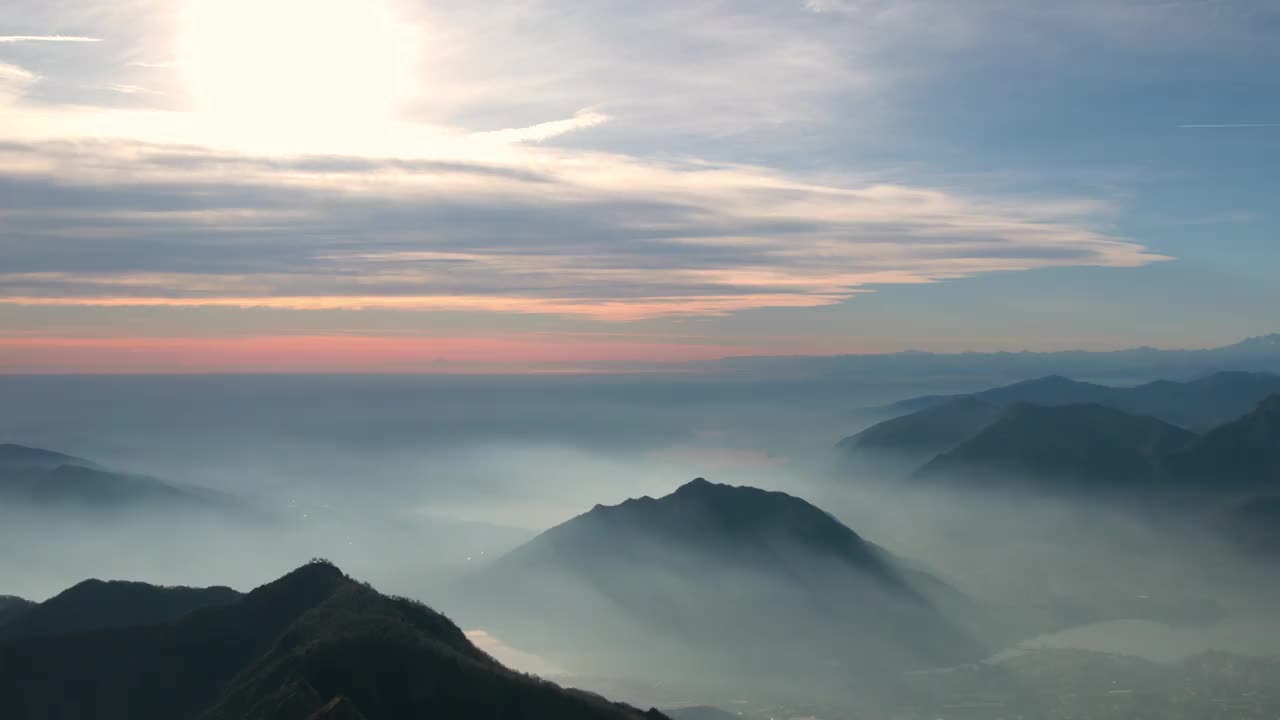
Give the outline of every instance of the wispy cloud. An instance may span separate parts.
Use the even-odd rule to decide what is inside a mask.
[[[0,150],[7,200],[0,207],[8,233],[0,244],[8,260],[0,302],[23,305],[134,307],[255,307],[300,310],[384,309],[566,315],[616,321],[663,317],[723,315],[756,308],[827,306],[882,285],[927,283],[993,272],[1072,266],[1136,267],[1164,259],[1137,243],[1090,228],[1099,207],[1074,201],[983,198],[930,188],[811,178],[748,165],[649,161],[621,155],[515,145],[474,173],[459,173],[467,158],[417,165],[366,158],[346,165],[333,157],[317,164],[188,151],[180,163],[170,162],[171,148],[133,144],[80,142],[14,146]],[[536,182],[518,172],[538,168]]]
[[[1110,229],[1110,208],[1078,197],[1037,197],[962,187],[936,180],[948,169],[911,157],[917,170],[893,175],[861,176],[855,169],[901,150],[870,151],[917,71],[927,63],[966,59],[978,39],[1040,47],[1060,33],[1059,15],[1130,38],[1154,17],[1196,15],[1172,27],[1200,27],[1199,16],[1173,2],[1106,11],[1106,0],[1025,10],[1032,22],[1006,22],[1019,4],[935,0],[794,0],[791,2],[687,2],[659,6],[608,0],[583,6],[548,0],[482,5],[444,0],[419,7],[413,20],[424,29],[420,86],[430,94],[404,113],[414,120],[352,133],[252,113],[237,123],[195,114],[126,108],[127,98],[94,97],[116,109],[12,103],[0,138],[0,303],[49,306],[170,306],[535,313],[623,321],[837,304],[878,287],[1058,267],[1138,267],[1167,258],[1140,241]],[[143,93],[156,74],[121,68],[168,67],[166,39],[124,42],[119,27],[40,22],[36,27],[77,27],[130,48],[108,70],[64,85]],[[19,97],[36,76],[15,66],[0,66],[0,96]],[[81,41],[59,36],[10,36],[5,42]],[[750,135],[777,131],[776,145]],[[1183,127],[1270,127],[1270,123]]]
[[[130,84],[108,84],[103,88],[124,95],[164,95],[164,92],[143,86]]]
[[[102,42],[101,38],[81,36],[53,35],[0,35],[0,42],[5,44],[12,43],[43,42],[78,43],[91,43]]]
[[[546,122],[523,128],[512,128],[478,133],[474,133],[471,137],[482,140],[491,140],[501,142],[537,142],[547,140],[568,133],[601,125],[611,120],[608,115],[591,109],[585,109],[576,113],[573,117],[560,120]]]
[[[37,75],[19,66],[0,62],[0,112],[4,111],[4,105],[14,102],[20,98],[27,90],[39,80]]]

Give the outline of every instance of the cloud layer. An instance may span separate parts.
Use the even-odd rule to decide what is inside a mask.
[[[1088,203],[1041,200],[997,201],[928,188],[802,177],[747,165],[648,161],[620,155],[514,145],[486,162],[457,157],[409,160],[366,157],[263,157],[132,143],[80,141],[0,146],[0,213],[6,227],[0,247],[8,262],[0,278],[0,301],[25,305],[218,306],[306,309],[383,308],[565,314],[620,321],[669,316],[710,316],[763,307],[809,307],[831,304],[878,285],[925,283],[991,272],[1067,266],[1135,267],[1162,259],[1135,243],[1089,227],[1098,207]]]
[[[1081,154],[1113,152],[1076,114],[1114,105],[1151,83],[1128,65],[1081,50],[1121,48],[1130,57],[1213,42],[1235,53],[1253,47],[1266,2],[1207,9],[1195,3],[1089,0],[1062,8],[1007,2],[920,0],[700,0],[657,7],[611,0],[585,5],[549,0],[510,3],[388,1],[417,48],[412,96],[392,119],[288,114],[288,94],[262,93],[269,107],[241,113],[211,113],[188,95],[180,2],[16,3],[0,13],[7,35],[0,38],[0,301],[10,316],[70,317],[74,311],[22,309],[176,307],[437,311],[569,317],[560,325],[717,317],[759,309],[827,307],[879,288],[1044,268],[1144,266],[1167,258],[1121,216],[1126,190],[1108,182],[1059,181],[1052,163],[1027,155],[1036,177],[1004,175],[1019,153],[1062,135],[1058,115],[1082,130]],[[262,36],[283,46],[299,39],[264,27]],[[1107,93],[1095,88],[1114,75],[1131,83]],[[956,161],[967,152],[979,155],[981,168]],[[1090,92],[1077,108],[1069,88]],[[875,152],[893,138],[898,154]],[[1141,165],[1125,177],[1152,177]]]

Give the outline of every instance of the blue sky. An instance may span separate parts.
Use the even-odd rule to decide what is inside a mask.
[[[827,0],[643,3],[224,0],[86,2],[17,0],[0,9],[0,294],[0,370],[167,371],[237,369],[297,369],[509,370],[751,354],[973,349],[1212,345],[1280,329],[1280,73],[1280,2]]]

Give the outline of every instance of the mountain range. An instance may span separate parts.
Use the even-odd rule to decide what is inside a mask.
[[[977,659],[984,652],[971,632],[983,622],[966,598],[937,578],[907,565],[806,501],[781,492],[717,484],[698,478],[661,498],[644,497],[593,509],[545,532],[495,562],[476,579],[477,596],[500,600],[490,608],[489,620],[502,636],[567,666],[582,665],[621,674],[638,670],[637,659],[671,678],[696,669],[701,677],[724,675],[724,681],[777,683],[779,676],[823,687],[848,687],[854,677]],[[617,664],[619,646],[634,651]]]
[[[186,587],[163,587],[137,582],[90,579],[82,582],[41,603],[26,603],[6,618],[0,605],[0,639],[47,636],[78,632],[137,626],[170,621],[201,608],[229,604],[239,599],[241,594],[227,587],[194,588]]]
[[[997,483],[1009,483],[1041,489],[1066,481],[1072,490],[1114,490],[1146,485],[1160,478],[1162,461],[1168,454],[1187,447],[1198,437],[1191,432],[1152,417],[1135,415],[1097,404],[1049,406],[1020,403],[1003,410],[996,419],[977,434],[951,450],[938,455],[913,475],[918,480],[938,480],[962,477],[981,477],[988,488]]]
[[[18,720],[399,720],[405,718],[478,719],[659,720],[665,716],[654,710],[645,712],[511,671],[475,647],[453,622],[423,605],[404,599],[384,596],[319,560],[249,593],[172,617],[171,607],[158,608],[148,624],[119,625],[112,617],[101,628],[87,624],[55,634],[26,634],[0,640],[0,716]],[[76,594],[88,603],[96,594],[110,604],[119,588],[106,583],[81,588]],[[173,589],[151,588],[150,598],[173,597]]]
[[[1211,430],[1185,448],[1167,458],[1168,471],[1176,477],[1191,481],[1202,479],[1210,480],[1224,490],[1280,490],[1280,393],[1264,399],[1254,411],[1238,419]]]
[[[1194,377],[1224,370],[1280,373],[1280,333],[1246,339],[1231,345],[1205,349],[1161,349],[1146,347],[1115,351],[1009,352],[980,352],[938,353],[910,351],[896,353],[820,356],[731,357],[699,366],[711,372],[747,377],[781,379],[842,379],[875,378],[879,381],[908,380],[925,377],[961,380],[965,378],[998,379],[1008,382],[1052,375],[1098,378],[1128,382],[1164,377]]]
[[[879,423],[841,441],[837,447],[854,472],[933,480],[981,477],[984,488],[998,480],[1031,483],[1031,487],[1068,487],[1063,481],[1076,479],[1076,489],[1121,487],[1210,492],[1259,492],[1280,482],[1280,376],[1266,374],[1220,373],[1187,383],[1161,381],[1131,388],[1116,388],[1049,377],[963,396],[919,398],[896,406],[922,408]],[[1243,406],[1239,416],[1202,432],[1188,430]]]
[[[1187,382],[1160,380],[1135,386],[1117,387],[1079,381],[1056,375],[1039,378],[966,395],[941,395],[917,397],[877,409],[877,413],[898,416],[949,405],[958,400],[974,399],[999,407],[1020,403],[1030,403],[1039,405],[1098,404],[1136,414],[1149,415],[1192,430],[1203,431],[1239,417],[1253,409],[1263,398],[1280,392],[1280,374],[1260,372],[1219,372]]]
[[[0,444],[0,498],[5,504],[45,508],[84,508],[98,512],[144,506],[154,507],[212,510],[229,510],[237,507],[234,499],[224,494],[202,488],[172,484],[149,476],[117,472],[92,461],[48,450],[13,444]]]

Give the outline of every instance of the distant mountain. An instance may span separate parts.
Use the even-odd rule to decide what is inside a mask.
[[[101,469],[97,464],[84,459],[52,451],[13,444],[0,444],[0,472],[12,472],[36,470],[52,470],[62,466],[74,466]]]
[[[102,510],[123,509],[136,506],[230,510],[237,505],[231,497],[207,489],[172,484],[147,476],[114,472],[90,461],[43,449],[7,444],[0,446],[0,502],[10,505],[51,508],[76,508]]]
[[[1205,431],[1234,420],[1254,410],[1260,402],[1272,395],[1280,394],[1280,374],[1268,373],[1221,372],[1185,383],[1158,381],[1135,387],[1116,389],[1120,398],[1103,403],[1139,414],[1147,414],[1196,431]]]
[[[985,487],[1018,487],[1041,490],[1120,490],[1141,488],[1159,479],[1161,458],[1194,442],[1196,434],[1151,417],[1133,415],[1101,405],[1042,406],[1023,403],[1009,408],[977,435],[931,461],[914,475],[915,479],[935,482],[950,480],[981,481]]]
[[[510,671],[473,646],[458,627],[443,616],[416,602],[383,596],[326,563],[312,563],[229,604],[201,609],[164,624],[0,641],[0,716],[14,720],[363,720],[510,718],[514,720],[660,720],[658,711],[644,712]]]
[[[241,597],[240,593],[225,587],[198,588],[180,587],[161,587],[138,582],[93,580],[84,581],[46,601],[29,607],[20,617],[0,627],[0,639],[58,634],[155,624],[176,619],[196,609],[232,603]]]
[[[499,606],[490,616],[503,637],[570,667],[577,663],[623,675],[640,667],[616,664],[617,648],[625,647],[669,677],[698,669],[700,678],[722,674],[725,680],[775,682],[780,676],[820,684],[835,680],[847,687],[851,673],[877,674],[974,658],[981,650],[957,625],[977,615],[964,598],[937,579],[908,568],[828,514],[801,499],[779,492],[715,484],[699,478],[660,498],[644,497],[592,510],[551,529],[497,561],[479,578],[477,588]]]
[[[973,398],[988,404],[1002,407],[1019,403],[1028,403],[1044,405],[1078,404],[1091,402],[1104,403],[1113,389],[1103,385],[1078,381],[1058,375],[1051,375],[990,389],[967,395],[933,395],[911,398],[877,409],[877,412],[896,416],[931,409],[966,398]]]
[[[1077,381],[1059,376],[1051,376],[982,391],[968,396],[926,396],[907,400],[876,410],[881,413],[895,416],[935,408],[963,397],[972,397],[999,406],[1026,403],[1042,405],[1101,404],[1135,414],[1150,415],[1191,430],[1204,430],[1234,419],[1250,411],[1265,397],[1280,392],[1280,374],[1248,372],[1220,372],[1187,382],[1160,380],[1132,387],[1115,387]]]
[[[1170,455],[1165,462],[1166,470],[1174,477],[1208,485],[1218,490],[1230,492],[1280,491],[1280,393],[1266,398],[1250,413],[1234,421],[1213,429],[1189,447]]]
[[[949,451],[979,434],[1000,416],[1001,409],[1021,403],[1049,406],[1093,404],[1105,406],[1136,415],[1148,415],[1178,426],[1196,430],[1208,429],[1252,411],[1263,398],[1280,391],[1280,374],[1224,372],[1189,382],[1158,381],[1134,387],[1110,387],[1052,376],[991,389],[970,395],[920,397],[900,402],[881,410],[894,416],[838,443],[842,457],[894,475],[907,474],[929,462],[935,456]]]
[[[1250,339],[1228,346],[1207,349],[1167,350],[1146,347],[1115,351],[1013,352],[970,352],[946,354],[912,351],[897,353],[829,356],[734,357],[700,365],[701,369],[725,374],[776,379],[819,379],[874,378],[878,381],[900,381],[921,378],[948,378],[958,381],[968,378],[999,379],[1008,382],[1050,375],[1097,378],[1126,382],[1144,381],[1161,377],[1192,377],[1225,370],[1280,372],[1280,333]]]
[[[974,435],[999,417],[1003,407],[976,396],[960,396],[915,412],[885,421],[841,441],[837,447],[849,458],[859,458],[901,467],[908,470],[919,467],[937,455],[953,448]]]

